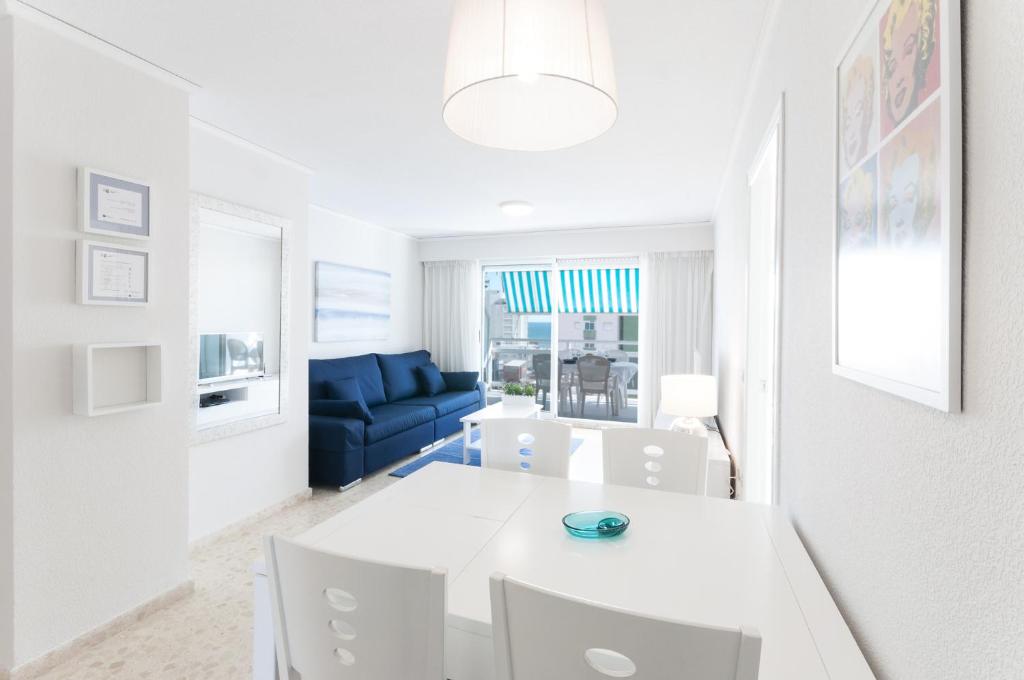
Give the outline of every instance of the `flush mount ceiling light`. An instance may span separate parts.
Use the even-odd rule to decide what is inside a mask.
[[[528,202],[522,201],[507,201],[499,204],[500,208],[505,215],[513,217],[518,217],[530,215],[534,210],[534,206]]]
[[[617,96],[613,62],[603,0],[456,0],[449,43],[444,90],[443,119],[456,135],[483,146],[508,150],[541,151],[565,148],[593,139],[608,130],[617,118]]]

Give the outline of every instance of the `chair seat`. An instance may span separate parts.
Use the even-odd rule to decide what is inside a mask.
[[[429,406],[435,410],[438,417],[443,416],[473,405],[478,405],[481,397],[480,392],[476,390],[470,391],[446,392],[431,396],[418,396],[398,402],[394,405]]]
[[[432,422],[435,418],[435,409],[430,406],[388,404],[384,404],[370,408],[375,421],[365,427],[365,444],[371,444],[379,441],[422,424]]]

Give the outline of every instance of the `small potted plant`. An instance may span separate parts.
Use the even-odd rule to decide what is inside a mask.
[[[529,408],[535,401],[536,390],[534,386],[530,384],[525,385],[518,382],[509,382],[504,385],[502,401],[506,408]]]

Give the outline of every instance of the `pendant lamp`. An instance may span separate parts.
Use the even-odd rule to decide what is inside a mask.
[[[617,117],[617,94],[611,49],[603,0],[455,0],[445,77],[443,115],[446,125],[459,137],[490,148],[523,151],[543,151],[567,148],[590,140],[610,129]]]

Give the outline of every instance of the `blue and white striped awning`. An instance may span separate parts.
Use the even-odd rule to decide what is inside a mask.
[[[501,273],[507,308],[509,313],[551,313],[550,271],[506,271]]]
[[[609,268],[607,269],[580,269],[562,270],[560,274],[561,294],[560,309],[561,313],[602,313],[635,314],[639,312],[639,268]]]
[[[559,313],[599,313],[635,314],[639,312],[639,268],[575,269],[561,270],[559,278],[561,297],[559,301]],[[552,312],[550,271],[506,271],[501,274],[508,313],[548,313]]]

